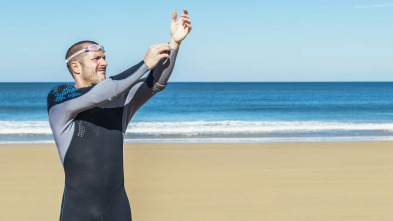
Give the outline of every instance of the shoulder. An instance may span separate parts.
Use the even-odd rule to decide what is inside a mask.
[[[82,95],[91,89],[92,88],[75,88],[75,87],[71,85],[64,84],[52,88],[49,92],[47,98],[47,110],[49,111],[50,108],[56,105],[64,102],[78,97]]]
[[[78,88],[73,87],[75,86],[70,85],[62,84],[64,85],[59,85],[55,87],[52,88],[48,94],[48,98],[51,97],[52,97],[57,101],[61,101],[67,98],[68,97],[78,96],[81,92],[78,92]]]

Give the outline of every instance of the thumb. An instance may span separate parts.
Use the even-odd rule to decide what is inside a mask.
[[[175,11],[173,11],[172,16],[172,22],[176,22],[177,14],[177,12]]]

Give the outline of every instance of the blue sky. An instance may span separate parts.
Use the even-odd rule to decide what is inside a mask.
[[[193,81],[351,81],[393,81],[393,0],[326,0],[322,1],[300,0],[253,1],[249,0],[235,1],[194,0],[182,1],[175,0],[167,1],[130,1],[78,1],[74,0],[62,1],[45,0],[35,1],[19,0],[9,1],[2,0],[0,11],[0,82],[32,82],[73,81],[64,64],[64,55],[69,46],[80,40],[94,40],[104,45],[109,66],[106,73],[110,76],[118,73],[142,60],[149,46],[159,42],[168,42],[171,14],[174,9],[180,13],[183,7],[189,10],[192,21],[193,30],[181,46],[176,66],[170,81],[176,82]]]

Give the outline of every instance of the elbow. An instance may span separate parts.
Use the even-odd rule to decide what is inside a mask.
[[[167,80],[162,80],[156,81],[154,77],[152,72],[151,71],[146,80],[145,79],[147,86],[151,89],[153,93],[156,93],[161,91],[165,89]],[[159,82],[164,82],[160,84]]]
[[[161,91],[165,89],[166,85],[162,85],[157,83],[155,83],[151,89],[154,93],[156,93]]]

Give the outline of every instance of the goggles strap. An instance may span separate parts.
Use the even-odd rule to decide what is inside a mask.
[[[73,58],[80,54],[85,53],[90,51],[97,51],[101,49],[104,53],[105,51],[105,50],[103,46],[99,45],[97,45],[93,44],[93,45],[88,46],[78,51],[65,60],[66,64],[67,63]],[[91,48],[94,46],[98,46],[98,49],[94,49],[94,50]]]

